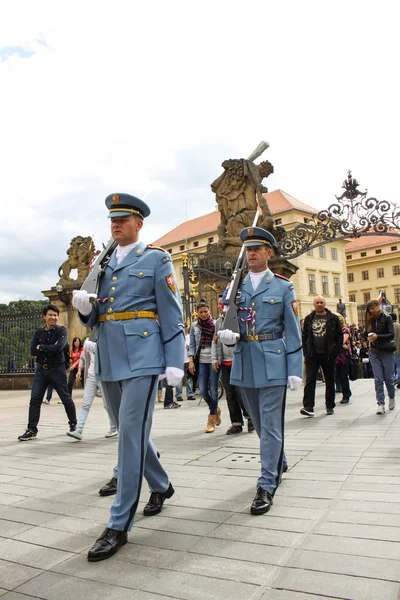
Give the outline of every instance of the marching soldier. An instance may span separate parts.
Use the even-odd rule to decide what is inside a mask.
[[[138,240],[144,219],[150,214],[150,209],[142,200],[127,194],[108,195],[105,202],[111,219],[111,235],[118,245],[112,254],[99,285],[98,302],[93,306],[86,290],[74,292],[73,306],[79,310],[81,322],[88,327],[95,326],[98,334],[97,345],[96,378],[101,381],[107,404],[113,415],[119,432],[117,492],[106,529],[88,553],[88,561],[98,561],[111,557],[127,540],[127,533],[131,529],[139,501],[143,475],[148,482],[151,493],[150,499],[144,510],[144,514],[150,516],[160,512],[165,500],[174,494],[174,490],[159,460],[156,449],[150,438],[150,432],[159,375],[166,373],[168,385],[176,386],[183,378],[184,347],[185,339],[180,297],[170,255],[159,248],[148,246]]]
[[[287,384],[293,390],[297,389],[302,381],[302,361],[301,338],[297,304],[293,284],[283,276],[273,273],[268,267],[268,261],[272,255],[272,248],[276,243],[272,234],[259,227],[244,228],[240,233],[240,238],[245,246],[249,271],[239,286],[240,292],[236,301],[240,326],[240,338],[235,347],[230,383],[241,388],[243,403],[252,420],[260,440],[261,475],[258,481],[257,492],[251,507],[251,514],[259,515],[269,511],[273,503],[273,497],[280,482],[282,473],[285,467],[284,444],[284,416]],[[230,345],[237,341],[237,334],[227,329],[219,333],[222,343]]]

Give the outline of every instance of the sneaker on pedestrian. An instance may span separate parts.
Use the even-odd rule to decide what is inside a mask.
[[[379,404],[378,403],[377,408],[376,414],[383,414],[381,415],[385,414],[385,406],[381,404]]]
[[[43,405],[48,405],[50,404],[50,400],[44,399],[42,402]]]
[[[26,441],[36,439],[37,435],[38,434],[34,432],[28,429],[27,429],[24,434],[23,434],[20,436],[18,436],[18,440],[21,441]]]
[[[389,401],[389,410],[393,410],[395,407],[395,398],[390,398]]]
[[[330,408],[328,409],[327,407],[326,412],[326,414],[329,415],[333,415],[334,413],[334,409]]]
[[[301,414],[308,417],[314,417],[314,411],[313,409],[309,409],[309,410],[303,407],[300,411]]]
[[[67,434],[68,436],[80,441],[81,441],[83,436],[81,431],[77,429],[67,432]]]
[[[62,404],[62,402],[63,401],[59,400],[58,399],[57,404]]]
[[[188,396],[187,399],[188,400],[196,400],[196,396],[194,395],[190,395],[192,396]]]
[[[349,402],[349,398],[347,398],[343,397],[340,401],[341,404],[348,404]]]
[[[226,435],[232,435],[241,433],[243,429],[242,426],[238,425],[231,425],[227,431],[226,430]]]
[[[182,402],[183,401],[183,397],[181,395],[180,397],[176,397],[176,401],[178,402]]]
[[[180,404],[179,404],[176,402],[172,402],[172,403],[164,405],[164,409],[175,409],[180,408]]]
[[[115,429],[110,429],[106,435],[105,434],[105,438],[110,438],[114,437],[118,435],[118,431]]]

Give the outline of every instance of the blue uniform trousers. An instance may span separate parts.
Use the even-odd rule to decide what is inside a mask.
[[[169,479],[157,456],[157,451],[150,438],[150,432],[157,388],[158,375],[136,377],[116,382],[101,382],[107,406],[116,423],[119,434],[118,449],[118,478],[117,493],[111,509],[111,514],[107,527],[121,531],[130,531],[139,501],[143,477],[148,481],[150,491],[162,492],[167,490],[169,485]]]
[[[258,486],[274,495],[281,479],[284,456],[284,417],[287,385],[259,388],[241,388],[243,405],[250,416],[260,440],[261,475],[258,481]]]

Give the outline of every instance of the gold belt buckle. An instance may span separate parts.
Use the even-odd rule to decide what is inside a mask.
[[[254,340],[254,341],[258,341],[259,340],[259,336],[260,335],[256,334],[253,336]]]
[[[106,314],[105,316],[107,321],[112,320],[114,320],[115,316],[114,318],[114,314]]]

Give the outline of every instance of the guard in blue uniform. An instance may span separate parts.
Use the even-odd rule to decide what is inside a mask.
[[[79,310],[81,322],[88,327],[94,326],[97,331],[97,347],[96,378],[101,381],[107,404],[115,419],[119,431],[117,492],[107,527],[88,554],[88,560],[96,561],[111,557],[127,540],[127,532],[131,529],[139,501],[143,475],[148,483],[152,494],[143,514],[151,516],[160,512],[165,499],[173,496],[174,490],[159,460],[156,449],[150,438],[150,431],[159,375],[166,373],[168,385],[176,386],[183,378],[184,349],[185,339],[180,296],[170,255],[160,248],[148,246],[139,241],[139,233],[143,225],[143,219],[150,214],[150,209],[142,200],[127,194],[112,194],[105,199],[111,221],[111,235],[119,244],[111,256],[100,283],[97,303],[92,305],[86,291],[81,290],[74,293],[73,306]]]
[[[269,510],[273,502],[273,497],[280,482],[284,461],[284,416],[287,385],[296,390],[302,381],[302,357],[300,328],[297,305],[293,284],[283,276],[275,274],[268,268],[268,261],[272,255],[272,247],[276,242],[272,234],[258,226],[241,230],[240,237],[245,246],[249,271],[242,281],[236,302],[240,327],[240,339],[236,343],[231,373],[231,384],[241,388],[243,403],[252,420],[260,439],[261,475],[258,481],[257,493],[251,507],[251,514],[263,514]],[[228,330],[220,332],[220,338],[223,343],[230,344],[236,342],[236,334]]]

